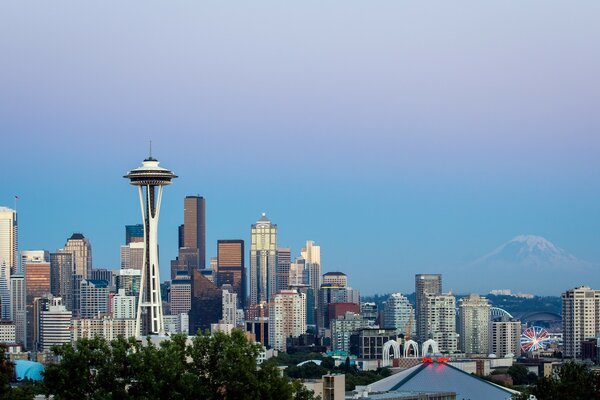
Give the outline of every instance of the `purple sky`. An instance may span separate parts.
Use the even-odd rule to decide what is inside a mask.
[[[176,251],[176,227],[182,220],[183,195],[200,194],[208,198],[208,254],[214,256],[217,238],[249,238],[249,227],[265,210],[280,227],[280,243],[298,252],[307,238],[322,245],[324,270],[344,270],[363,292],[413,291],[413,273],[440,271],[454,291],[491,290],[494,284],[453,273],[454,267],[468,263],[520,233],[540,234],[581,258],[600,263],[600,174],[600,38],[598,1],[395,2],[336,1],[170,2],[13,2],[0,4],[0,62],[1,204],[11,206],[13,194],[20,194],[21,248],[57,249],[73,231],[81,231],[93,241],[95,266],[117,267],[123,225],[140,219],[134,190],[120,177],[146,157],[148,139],[153,140],[156,157],[182,177],[166,190],[160,229],[162,275]],[[558,293],[555,276],[548,279],[548,292]],[[372,270],[398,280],[380,279]],[[534,291],[545,291],[543,282]]]

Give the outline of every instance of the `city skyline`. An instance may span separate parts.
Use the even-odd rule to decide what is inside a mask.
[[[81,232],[93,243],[94,267],[118,268],[123,226],[139,223],[138,210],[126,185],[117,183],[133,162],[145,156],[146,143],[152,139],[156,154],[182,177],[164,201],[159,231],[161,276],[167,278],[169,261],[177,255],[177,228],[182,222],[181,198],[197,194],[206,198],[206,257],[215,256],[217,239],[249,239],[249,227],[264,211],[279,225],[278,246],[291,247],[294,258],[308,239],[322,246],[322,272],[344,270],[365,294],[411,291],[411,279],[376,279],[373,269],[383,277],[442,272],[446,288],[467,292],[506,288],[480,281],[462,268],[520,234],[541,235],[581,259],[600,265],[600,186],[596,183],[600,170],[600,118],[595,111],[600,89],[596,73],[600,66],[597,27],[595,2],[527,4],[512,3],[477,5],[465,13],[442,1],[434,6],[387,1],[374,8],[348,2],[343,9],[311,2],[288,6],[272,4],[158,6],[140,14],[134,5],[119,5],[135,14],[135,24],[106,8],[81,5],[81,20],[57,6],[37,15],[19,3],[5,5],[0,20],[6,35],[0,35],[5,61],[0,67],[0,128],[5,154],[1,162],[4,171],[0,204],[12,208],[14,195],[19,195],[19,249],[57,251],[74,232]],[[600,287],[598,276],[559,285],[563,272],[523,271],[539,278],[537,293],[556,295],[579,284]],[[527,284],[514,283],[512,291],[527,291]]]

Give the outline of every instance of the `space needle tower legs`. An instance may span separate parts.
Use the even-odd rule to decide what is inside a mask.
[[[169,185],[172,179],[177,177],[173,172],[159,166],[159,162],[151,156],[144,160],[142,166],[131,171],[123,177],[129,179],[132,185],[138,186],[139,196],[144,228],[144,248],[143,265],[141,276],[135,330],[136,337],[148,335],[164,335],[164,328],[159,273],[157,231],[162,195],[164,186]]]

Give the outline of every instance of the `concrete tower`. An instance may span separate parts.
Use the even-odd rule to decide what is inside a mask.
[[[271,297],[276,293],[276,274],[277,252],[277,225],[272,223],[263,212],[261,219],[251,226],[250,270],[250,305],[256,305],[261,303],[270,301]]]
[[[150,155],[143,163],[141,167],[131,170],[124,178],[130,179],[131,184],[138,187],[141,208],[144,228],[144,262],[141,274],[140,289],[135,331],[137,336],[152,334],[163,334],[164,330],[158,259],[157,231],[163,187],[171,183],[172,179],[177,177],[173,172],[159,166],[159,162]]]

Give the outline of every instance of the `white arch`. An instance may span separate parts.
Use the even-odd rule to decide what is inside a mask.
[[[432,339],[428,339],[430,340],[425,341],[422,346],[422,350],[421,354],[424,356],[429,355],[434,355],[439,353],[438,345],[437,342]],[[431,348],[431,351],[427,351],[430,350]]]
[[[419,351],[417,342],[416,342],[412,340],[409,340],[404,343],[404,358],[406,358],[410,357],[409,354],[410,349],[412,348],[414,353],[411,358],[418,358],[419,356]]]
[[[381,366],[389,366],[390,364],[390,346],[393,350],[394,354],[394,358],[400,358],[400,348],[398,344],[395,340],[389,340],[384,344],[383,349],[383,365]]]

